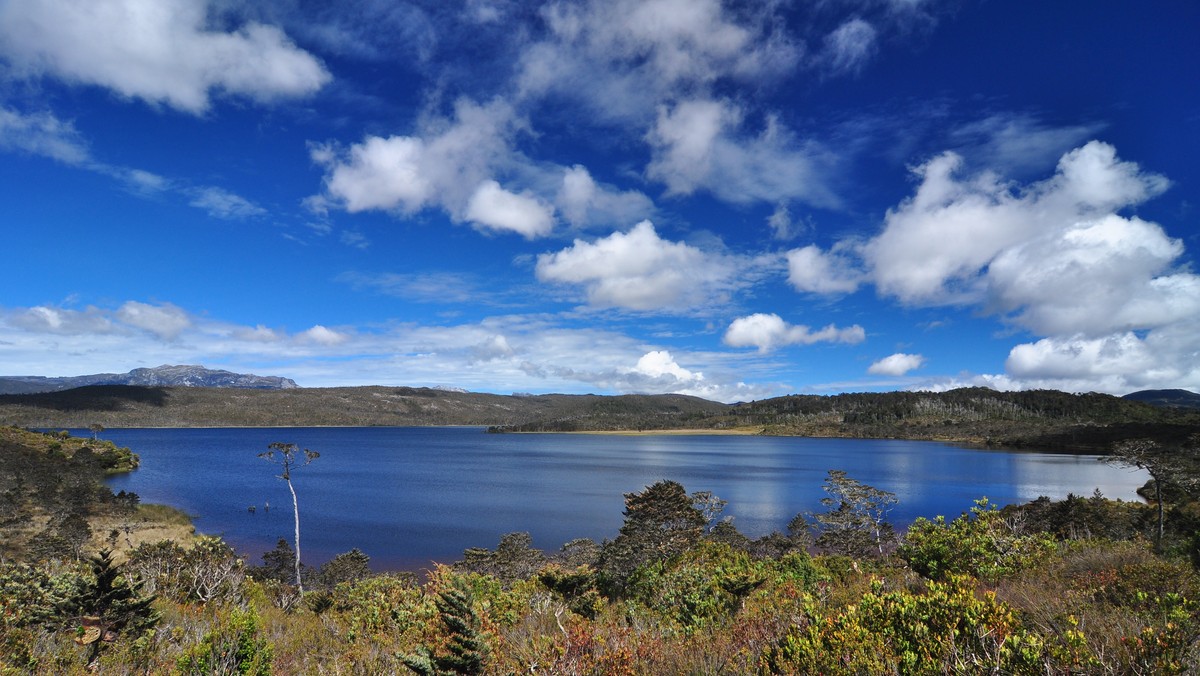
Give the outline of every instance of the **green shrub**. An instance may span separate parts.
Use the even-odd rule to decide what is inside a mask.
[[[186,650],[177,663],[177,670],[187,675],[230,674],[244,674],[250,676],[270,676],[273,651],[271,644],[261,635],[261,621],[255,610],[220,611],[215,616],[212,629],[206,633],[199,644]]]
[[[898,552],[914,571],[932,580],[939,581],[956,574],[966,574],[989,580],[994,580],[1027,567],[1049,555],[1055,548],[1055,541],[1046,532],[1020,536],[1003,518],[1002,514],[984,498],[976,502],[975,507],[949,524],[940,515],[934,522],[919,517],[909,529]]]

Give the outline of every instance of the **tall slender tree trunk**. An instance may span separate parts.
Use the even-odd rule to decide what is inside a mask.
[[[1164,535],[1164,506],[1163,502],[1161,480],[1154,478],[1155,486],[1155,491],[1157,506],[1157,515],[1158,519],[1157,528],[1157,534],[1155,546],[1156,551],[1161,552],[1162,548],[1162,543]]]
[[[300,532],[300,527],[297,496],[289,477],[287,481],[293,502],[295,529],[295,567],[296,583],[300,594],[303,595],[303,588],[301,576]]]

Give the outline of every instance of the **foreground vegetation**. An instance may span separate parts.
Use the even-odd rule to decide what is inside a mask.
[[[132,542],[121,529],[68,538],[50,525],[59,511],[67,508],[87,521],[123,512],[132,523],[137,498],[114,496],[99,483],[106,468],[131,466],[132,455],[102,442],[31,433],[4,428],[0,479],[5,508],[0,555],[0,673],[98,673],[266,674],[331,673],[516,674],[814,673],[921,674],[960,673],[1195,673],[1200,667],[1200,514],[1197,439],[1175,447],[1144,443],[1120,448],[1122,462],[1150,465],[1163,498],[1164,528],[1159,536],[1156,506],[1113,501],[1097,495],[996,509],[983,500],[955,519],[918,520],[901,537],[886,520],[895,497],[831,470],[824,512],[797,515],[785,531],[750,540],[721,515],[725,501],[666,480],[626,496],[625,525],[610,541],[576,540],[549,554],[533,549],[526,533],[506,534],[495,549],[469,549],[458,563],[417,574],[371,572],[367,555],[355,549],[317,567],[300,566],[305,593],[295,586],[296,560],[286,540],[252,566],[218,538]],[[43,524],[38,537],[23,536],[32,520]]]

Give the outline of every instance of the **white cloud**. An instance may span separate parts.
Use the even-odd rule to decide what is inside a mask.
[[[207,29],[208,3],[188,0],[15,0],[0,6],[0,50],[20,75],[49,75],[68,82],[104,86],[124,96],[168,105],[190,113],[201,113],[208,109],[211,92],[218,91],[263,101],[312,94],[330,80],[330,74],[314,56],[296,47],[278,28],[251,22],[230,33]]]
[[[127,301],[115,313],[115,318],[126,324],[146,331],[165,341],[173,341],[192,325],[190,317],[180,308],[167,302],[155,305],[133,301]]]
[[[792,218],[790,211],[785,203],[779,203],[768,218],[767,223],[772,233],[773,238],[779,240],[789,240],[794,238],[802,228],[800,224],[795,223]]]
[[[874,375],[902,376],[924,365],[926,360],[922,355],[902,353],[897,353],[876,361],[869,366],[867,372]]]
[[[525,95],[561,94],[580,100],[597,114],[612,119],[640,119],[659,102],[679,92],[704,87],[724,78],[749,79],[769,78],[789,72],[799,58],[801,49],[777,29],[776,8],[769,4],[744,7],[738,12],[727,11],[719,0],[592,0],[583,3],[551,2],[542,7],[542,17],[550,32],[546,39],[527,47],[522,56],[518,84]]]
[[[1111,214],[1098,220],[1083,222],[1051,232],[1005,250],[991,262],[986,276],[992,307],[1015,314],[1010,319],[1042,335],[1069,335],[1077,333],[1092,336],[1133,329],[1151,329],[1200,315],[1200,277],[1184,272],[1171,273],[1171,265],[1184,253],[1181,241],[1169,238],[1158,225],[1133,217],[1128,219]]]
[[[283,336],[277,331],[260,324],[252,328],[248,327],[238,327],[231,333],[236,339],[246,341],[268,343],[275,343],[281,340]]]
[[[1005,388],[1049,388],[1076,391],[1095,390],[1120,394],[1149,387],[1200,387],[1195,361],[1200,348],[1195,317],[1200,317],[1200,277],[1182,263],[1184,243],[1167,235],[1160,225],[1119,213],[1167,190],[1170,181],[1117,157],[1114,147],[1095,140],[1063,154],[1053,177],[1024,186],[1009,183],[988,172],[961,177],[962,158],[948,152],[917,169],[921,182],[915,195],[888,212],[882,233],[864,244],[843,242],[837,252],[860,254],[866,275],[880,292],[912,305],[971,304],[1039,337],[1013,347],[1006,363],[1007,374],[979,375],[967,382]],[[804,289],[817,286],[811,280],[795,286]],[[828,258],[817,250],[809,258]]]
[[[536,274],[540,281],[584,285],[589,305],[648,311],[683,311],[724,296],[736,283],[737,264],[730,258],[705,252],[685,243],[668,241],[660,238],[649,221],[643,221],[626,233],[617,232],[594,242],[575,240],[573,246],[555,253],[540,254],[537,259]]]
[[[296,335],[298,341],[329,347],[339,345],[346,342],[350,337],[346,334],[330,329],[322,325],[318,324]]]
[[[832,324],[815,331],[805,325],[791,325],[775,314],[758,313],[735,319],[726,330],[723,339],[724,343],[732,347],[757,347],[760,352],[764,353],[776,348],[791,345],[809,345],[821,342],[856,344],[865,340],[865,331],[859,324],[843,328],[839,328]]]
[[[115,179],[126,189],[140,196],[154,196],[170,193],[186,197],[190,206],[204,210],[214,217],[224,219],[242,219],[266,215],[266,210],[241,196],[215,186],[190,186],[141,169],[110,165],[92,157],[85,139],[71,123],[60,120],[50,112],[25,114],[0,106],[0,150],[27,153],[53,159],[68,165]]]
[[[992,114],[982,119],[965,124],[951,131],[950,138],[965,147],[962,152],[974,165],[987,167],[1009,176],[1044,170],[1052,166],[1064,153],[1085,143],[1104,127],[1100,124],[1085,124],[1065,126],[1048,126],[1029,114]]]
[[[471,360],[476,363],[508,359],[513,358],[517,353],[503,334],[495,334],[472,348]]]
[[[224,219],[245,219],[264,215],[268,212],[263,208],[244,198],[221,188],[209,186],[187,191],[193,196],[188,205],[207,211],[213,217]]]
[[[1130,332],[1119,332],[1096,338],[1077,336],[1051,337],[1015,346],[1006,361],[1006,375],[979,377],[997,383],[1007,389],[1055,389],[1078,392],[1096,391],[1119,394],[1145,389],[1177,388],[1195,390],[1200,388],[1200,364],[1195,357],[1200,351],[1200,322],[1192,319],[1140,335]]]
[[[30,332],[72,335],[83,334],[101,334],[113,331],[114,327],[110,318],[96,308],[90,307],[82,311],[44,306],[37,306],[12,313],[7,320],[13,325]]]
[[[517,232],[528,239],[548,235],[554,226],[553,208],[543,202],[528,192],[517,194],[504,190],[494,179],[482,182],[466,204],[465,218],[490,230]]]
[[[639,191],[620,191],[596,181],[582,164],[567,168],[548,163],[533,163],[516,149],[516,135],[527,126],[508,103],[498,100],[483,106],[464,98],[456,103],[453,119],[425,117],[416,134],[409,136],[369,137],[345,150],[329,145],[315,145],[310,152],[314,162],[326,169],[323,193],[306,200],[310,207],[322,212],[333,205],[352,213],[371,210],[394,211],[409,214],[428,208],[442,208],[455,222],[470,222],[483,230],[513,232],[531,238],[549,235],[555,225],[556,207],[566,221],[577,227],[623,224],[651,215],[654,204]]]
[[[646,137],[655,154],[646,169],[647,177],[666,184],[669,194],[687,195],[701,189],[709,191],[726,201],[740,203],[798,200],[822,207],[837,206],[838,199],[828,185],[827,173],[834,163],[831,155],[812,142],[800,142],[774,117],[767,117],[762,131],[756,136],[738,135],[744,116],[742,109],[729,101],[696,99],[681,101],[673,107],[659,106],[656,124]]]
[[[424,207],[435,192],[423,170],[422,163],[425,159],[425,143],[419,138],[393,136],[388,138],[368,137],[363,143],[353,145],[345,156],[340,158],[327,148],[315,149],[312,154],[314,160],[329,170],[325,180],[326,194],[342,203],[347,211],[352,213],[372,209],[399,209],[412,212]]]
[[[834,252],[827,253],[822,251],[815,244],[792,250],[787,253],[789,275],[788,280],[797,291],[825,294],[842,294],[855,292],[863,280],[863,274],[850,257]]]
[[[824,51],[821,60],[829,70],[836,74],[855,73],[859,72],[873,55],[876,50],[877,31],[872,24],[858,17],[853,17],[843,23],[826,37]]]
[[[639,359],[633,370],[637,373],[654,378],[670,377],[678,381],[703,381],[703,374],[690,371],[680,366],[667,350],[648,352]]]
[[[669,352],[618,332],[594,328],[567,328],[549,316],[521,315],[491,317],[478,322],[446,325],[403,323],[332,329],[319,325],[292,335],[266,326],[232,324],[163,304],[192,319],[174,341],[163,341],[153,333],[122,323],[115,316],[136,306],[128,305],[115,309],[19,308],[0,313],[0,372],[61,375],[127,371],[132,368],[167,363],[197,363],[240,371],[291,377],[308,387],[395,384],[462,387],[473,391],[514,392],[682,393],[722,401],[761,399],[788,391],[781,383],[747,384],[741,380],[746,372],[772,368],[749,357],[726,353]]]
[[[594,225],[616,225],[639,221],[653,214],[654,206],[650,199],[640,192],[631,190],[622,192],[597,183],[586,168],[581,165],[575,165],[563,172],[561,184],[555,198],[556,205],[563,218],[573,226],[582,228]]]
[[[50,158],[69,165],[83,165],[90,161],[87,145],[72,124],[61,121],[49,112],[26,114],[0,106],[0,149],[27,153]]]
[[[1121,208],[1134,205],[1164,191],[1169,183],[1161,176],[1142,172],[1135,164],[1117,160],[1113,147],[1099,142],[1091,142],[1062,156],[1055,176],[1019,191],[988,172],[961,181],[956,174],[963,160],[954,153],[945,153],[915,170],[922,180],[915,195],[887,213],[883,232],[862,247],[862,254],[879,291],[911,304],[978,302],[986,289],[982,277],[986,267],[1004,251],[1047,233],[1099,218]]]

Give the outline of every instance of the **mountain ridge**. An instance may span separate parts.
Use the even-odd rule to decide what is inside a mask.
[[[278,376],[261,376],[208,368],[201,365],[173,365],[166,364],[151,368],[137,368],[122,374],[108,373],[59,377],[31,376],[0,376],[0,394],[31,394],[62,391],[82,387],[104,385],[122,385],[156,387],[209,387],[243,389],[294,389],[299,387],[292,379]]]
[[[1124,395],[1124,399],[1143,402],[1152,405],[1162,407],[1195,409],[1200,407],[1200,394],[1182,389],[1157,389],[1155,390],[1144,390]]]

